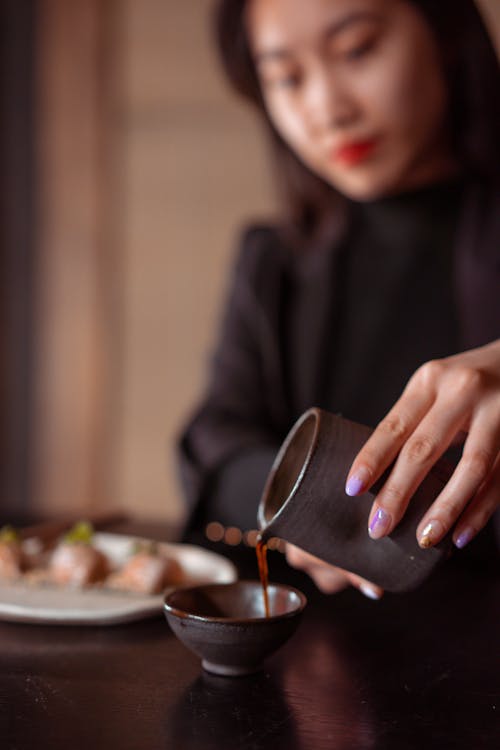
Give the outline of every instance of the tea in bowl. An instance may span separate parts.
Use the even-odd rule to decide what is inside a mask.
[[[262,668],[264,660],[280,648],[294,633],[307,602],[306,597],[295,588],[282,584],[268,584],[269,616],[266,616],[262,584],[258,581],[247,580],[230,583],[208,584],[174,590],[165,596],[164,609],[166,618],[172,630],[185,646],[201,658],[203,667],[206,671],[225,676],[236,676],[248,674],[258,671]]]

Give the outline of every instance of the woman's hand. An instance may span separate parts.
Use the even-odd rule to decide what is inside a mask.
[[[412,495],[435,462],[461,434],[466,436],[461,459],[448,483],[420,521],[417,531],[417,541],[422,548],[433,546],[455,525],[453,539],[457,547],[462,548],[481,530],[500,503],[500,340],[483,347],[447,358],[426,363],[411,378],[401,397],[373,433],[353,462],[346,485],[346,494],[357,495],[367,490],[396,459],[389,476],[376,498],[369,517],[369,534],[375,540],[389,534],[402,518]]]
[[[351,585],[358,589],[366,596],[372,599],[379,599],[383,593],[383,589],[376,585],[354,574],[340,568],[332,566],[315,557],[295,546],[287,543],[286,548],[286,557],[289,564],[294,567],[302,570],[310,576],[318,588],[324,593],[330,594],[335,593]]]

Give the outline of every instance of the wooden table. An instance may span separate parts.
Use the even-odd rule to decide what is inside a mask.
[[[271,748],[275,750],[380,750],[443,749],[492,750],[500,747],[500,702],[498,679],[500,578],[490,563],[466,567],[458,555],[415,593],[387,596],[375,603],[350,590],[330,598],[308,590],[310,601],[297,634],[267,664],[262,674],[243,678],[212,677],[201,670],[199,661],[172,635],[163,616],[133,624],[103,627],[67,627],[0,623],[0,749],[23,750],[34,748],[100,750],[159,750],[227,750]],[[253,573],[247,552],[218,548],[236,559],[244,576]],[[270,556],[271,579],[287,577],[280,553]]]

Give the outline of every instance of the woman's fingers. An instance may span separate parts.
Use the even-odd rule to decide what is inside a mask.
[[[356,588],[367,597],[373,600],[378,600],[383,596],[384,590],[375,584],[347,571],[343,571],[346,577],[352,586]]]
[[[466,515],[472,525],[467,529],[460,524],[461,535],[459,546],[484,525],[481,519],[492,512],[491,506],[498,502],[496,495],[500,491],[491,486],[490,476],[500,451],[500,341],[487,346],[443,360],[426,363],[415,373],[398,402],[379,425],[353,462],[346,486],[347,495],[356,495],[367,490],[393,462],[390,472],[373,505],[369,518],[369,533],[372,538],[378,539],[391,533],[403,516],[415,491],[438,459],[456,439],[457,434],[467,434],[463,455],[452,477],[419,524],[416,537],[423,548],[438,542],[457,522],[468,506],[476,509],[473,516]],[[478,504],[472,502],[477,493],[486,498]]]
[[[453,540],[456,546],[461,549],[467,545],[486,524],[496,510],[500,505],[500,455],[496,461],[494,468],[487,480],[482,484],[473,501],[467,508],[457,524],[453,534]]]
[[[286,554],[287,562],[293,567],[302,570],[310,576],[318,588],[324,593],[332,594],[342,590],[350,584],[340,569],[329,565],[299,548],[291,544],[287,543],[286,548]]]
[[[351,496],[362,494],[376,481],[391,464],[408,438],[431,407],[435,399],[435,391],[426,375],[426,370],[422,367],[409,382],[403,394],[386,416],[379,424],[356,457],[350,469],[346,483],[346,493]]]
[[[490,410],[486,402],[472,424],[469,435],[465,443],[462,457],[448,483],[421,520],[417,529],[417,538],[421,547],[429,547],[439,542],[454,525],[466,507],[472,502],[474,524],[468,531],[462,518],[460,527],[467,536],[461,538],[461,546],[465,545],[466,541],[473,529],[475,534],[484,526],[499,501],[500,491],[500,483],[493,480],[498,474],[498,457],[500,449],[500,424],[492,417],[495,412],[495,402]],[[496,409],[500,412],[500,406],[496,403]]]
[[[371,510],[369,518],[369,534],[375,540],[392,532],[403,516],[412,496],[432,467],[448,448],[456,435],[461,429],[465,418],[470,414],[472,403],[467,403],[454,397],[453,392],[449,392],[435,402],[413,433],[408,437],[386,482],[379,492]]]
[[[368,581],[352,573],[331,565],[293,545],[286,544],[286,555],[288,563],[293,567],[303,570],[311,577],[317,587],[324,593],[331,594],[342,590],[349,585],[353,586],[370,599],[379,599],[383,594],[383,589]]]

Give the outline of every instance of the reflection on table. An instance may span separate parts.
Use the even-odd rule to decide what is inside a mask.
[[[120,626],[70,627],[0,623],[0,735],[3,748],[14,748],[137,749],[224,750],[228,748],[287,750],[406,750],[432,748],[488,750],[498,747],[500,702],[498,687],[498,634],[500,581],[497,568],[487,562],[468,565],[457,555],[417,591],[403,595],[387,595],[379,602],[369,601],[352,589],[330,598],[307,589],[310,600],[297,634],[267,663],[262,673],[244,678],[221,678],[202,672],[199,661],[171,633],[162,615],[141,622]],[[224,551],[234,559],[246,577],[256,570],[252,550],[240,553],[227,547]],[[287,578],[283,558],[277,552],[269,556],[271,579]]]

